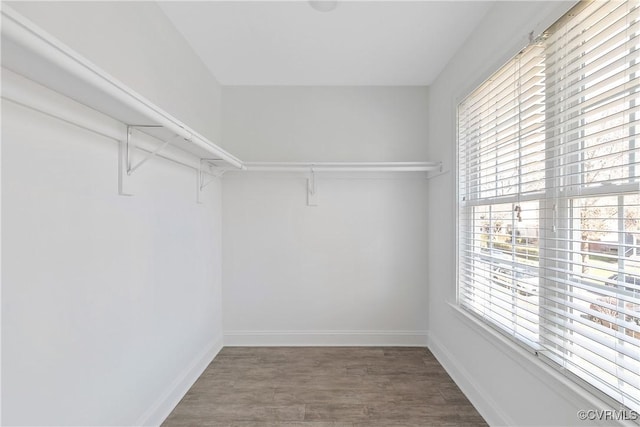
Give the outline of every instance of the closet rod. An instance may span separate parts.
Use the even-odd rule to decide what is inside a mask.
[[[368,172],[424,172],[437,171],[441,169],[441,162],[312,162],[245,162],[244,164],[246,171],[265,172]]]
[[[114,99],[147,118],[155,123],[160,125],[188,141],[237,168],[242,169],[242,162],[229,153],[219,147],[157,107],[140,95],[135,92],[82,57],[59,41],[7,6],[3,4],[2,13],[2,35],[19,45],[54,64],[73,76],[91,85],[103,93],[106,97]]]
[[[188,142],[206,152],[207,156],[218,158],[234,168],[241,170],[279,172],[418,172],[441,171],[442,166],[439,162],[244,162],[196,132],[74,51],[70,48],[3,3],[2,11],[3,66],[34,81],[128,125],[144,125],[135,117],[140,116],[154,125],[160,125]],[[73,94],[77,80],[90,87],[90,93]],[[220,164],[219,170],[235,170]]]
[[[115,136],[111,133],[107,133],[87,126],[81,123],[51,112],[2,95],[1,99],[19,106],[44,115],[89,132],[117,143],[121,143],[121,138]],[[155,156],[171,162],[194,170],[215,178],[220,177],[214,173],[209,172],[193,165],[161,153],[157,153]],[[143,147],[138,146],[136,149],[146,153],[151,154],[153,150]],[[161,144],[163,141],[152,135],[145,134],[149,137],[158,140]]]

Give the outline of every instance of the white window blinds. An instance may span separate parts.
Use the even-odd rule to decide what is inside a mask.
[[[536,350],[545,360],[578,378],[632,409],[640,412],[640,173],[637,135],[640,130],[640,10],[638,2],[581,2],[534,44],[524,49],[461,103],[458,110],[459,224],[459,253],[458,290],[460,305],[520,342]]]

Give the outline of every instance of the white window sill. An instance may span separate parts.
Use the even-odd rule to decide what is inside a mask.
[[[528,372],[568,401],[578,409],[610,409],[614,410],[620,408],[612,406],[612,402],[601,398],[564,375],[561,371],[546,363],[537,356],[535,350],[519,345],[457,305],[456,303],[448,302],[448,304],[457,316],[480,336],[497,349],[500,353],[505,355],[515,362]],[[607,425],[634,426],[639,425],[632,421],[625,421],[607,420]],[[567,392],[561,390],[563,386]],[[576,422],[580,421],[576,417]]]

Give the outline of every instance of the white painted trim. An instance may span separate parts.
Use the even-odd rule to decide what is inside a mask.
[[[551,389],[556,389],[560,386],[567,386],[567,393],[561,393],[565,398],[577,407],[593,408],[610,407],[609,405],[573,382],[551,366],[535,356],[535,351],[508,338],[504,335],[478,319],[454,303],[448,303],[454,313],[462,319],[470,327],[489,344],[518,364],[525,370],[543,382]]]
[[[475,381],[473,377],[440,342],[432,333],[428,337],[428,348],[477,410],[489,425],[494,426],[508,426],[516,424],[489,395],[480,384]]]
[[[194,358],[193,362],[182,371],[172,383],[134,424],[138,426],[159,426],[168,416],[220,351],[223,347],[223,341],[221,336]]]
[[[577,408],[592,409],[620,409],[599,398],[536,357],[533,352],[511,341],[498,332],[478,321],[469,314],[454,304],[448,303],[456,315],[465,320],[465,324],[472,328],[476,334],[484,339],[498,351],[512,360],[572,405]],[[441,364],[489,425],[496,426],[506,426],[517,425],[515,421],[490,397],[490,393],[483,388],[431,331],[428,336],[428,347]],[[638,425],[633,423],[627,423],[623,420],[609,420],[607,425]]]
[[[427,331],[422,330],[414,331],[375,331],[369,330],[361,331],[328,330],[330,331],[227,331],[224,335],[224,346],[231,346],[410,346],[427,347]]]

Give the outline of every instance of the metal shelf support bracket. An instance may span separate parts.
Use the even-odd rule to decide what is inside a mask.
[[[315,172],[313,166],[310,169],[310,175],[307,181],[307,206],[318,206],[317,201],[317,185]]]
[[[119,148],[119,174],[118,189],[120,195],[131,196],[132,194],[130,183],[130,176],[148,161],[155,157],[170,144],[181,137],[177,135],[170,139],[162,142],[152,151],[146,153],[143,158],[134,164],[134,153],[136,149],[135,139],[133,135],[133,131],[138,128],[160,128],[163,126],[149,125],[127,125],[126,136],[126,141],[120,141]]]
[[[200,165],[197,174],[197,204],[203,204],[203,193],[205,188],[210,184],[220,178],[222,178],[227,169],[217,165],[213,161],[219,161],[222,159],[200,159]]]

